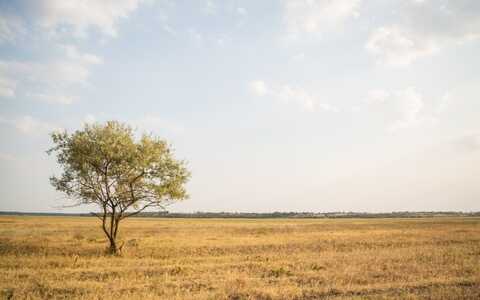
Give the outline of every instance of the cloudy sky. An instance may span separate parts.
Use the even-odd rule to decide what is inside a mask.
[[[186,1],[136,0],[17,0],[0,0],[0,210],[37,211],[83,211],[88,208],[60,209],[69,202],[49,186],[48,177],[59,172],[52,157],[45,154],[50,145],[48,132],[61,128],[72,131],[87,123],[114,119],[127,122],[139,130],[152,132],[169,140],[175,148],[177,157],[188,160],[193,175],[188,187],[192,199],[172,206],[171,211],[323,211],[480,210],[480,0],[279,0],[275,1],[205,0]]]

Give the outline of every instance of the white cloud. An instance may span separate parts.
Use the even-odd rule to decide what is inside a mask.
[[[437,119],[433,112],[425,109],[425,101],[423,95],[414,87],[410,87],[392,93],[388,93],[388,97],[383,100],[392,107],[396,117],[396,119],[387,126],[387,132],[394,133],[403,130],[428,125],[432,125],[436,123]]]
[[[480,1],[474,0],[463,0],[449,1],[445,0],[433,1],[412,1],[403,2],[399,9],[400,21],[377,28],[371,34],[365,46],[366,50],[376,58],[378,62],[390,66],[406,66],[423,57],[432,55],[447,47],[463,43],[480,38]]]
[[[77,85],[87,85],[91,66],[102,63],[101,59],[94,55],[86,53],[80,53],[74,46],[68,45],[58,47],[60,54],[56,55],[52,60],[45,62],[21,61],[0,61],[0,88],[0,95],[13,97],[17,94],[17,90],[21,90],[24,96],[32,97],[38,100],[52,103],[69,104],[73,102],[73,97],[65,94],[70,87]]]
[[[288,85],[283,85],[277,89],[272,92],[277,98],[281,100],[285,103],[296,103],[300,105],[304,110],[309,111],[314,111],[317,106],[317,101],[308,93],[304,90],[296,87],[292,87]]]
[[[443,113],[448,110],[452,103],[452,98],[450,93],[448,92],[444,94],[440,100],[440,102],[436,110],[436,113],[440,114]]]
[[[420,114],[424,106],[424,102],[422,96],[415,88],[411,87],[396,93],[397,101],[397,107],[400,115],[400,119],[396,121],[389,127],[389,131],[395,131],[411,127],[419,123],[420,119]]]
[[[172,36],[176,36],[177,34],[176,30],[168,24],[167,23],[163,23],[165,24],[162,24],[162,29],[167,33]]]
[[[258,80],[250,82],[250,91],[254,94],[258,96],[263,96],[267,94],[268,93],[268,89],[264,81]]]
[[[103,63],[103,60],[97,56],[87,53],[80,53],[76,47],[72,45],[63,45],[62,47],[64,48],[66,55],[67,58],[73,61],[75,61],[81,64],[86,65],[95,64],[99,64]]]
[[[217,11],[217,7],[215,3],[211,0],[207,0],[203,9],[204,13],[209,14],[207,15],[212,15],[216,13]]]
[[[418,58],[432,54],[438,49],[438,46],[422,37],[411,34],[406,32],[401,28],[397,26],[392,26],[388,27],[381,27],[375,30],[370,36],[365,47],[370,54],[374,55],[379,63],[390,66],[405,66],[410,64]]]
[[[204,38],[202,34],[197,31],[197,29],[193,28],[189,28],[187,31],[187,33],[190,37],[195,43],[200,44],[203,42]]]
[[[317,103],[316,105],[320,110],[334,112],[339,112],[340,110],[339,108],[330,104],[326,103]],[[315,106],[314,104],[314,108],[315,110]]]
[[[23,22],[19,17],[11,15],[3,14],[0,13],[0,44],[7,42],[12,43],[16,41],[18,37],[24,35],[26,32],[25,26]]]
[[[305,58],[306,57],[304,52],[299,52],[301,53],[298,53],[292,56],[292,61],[299,62],[304,60]]]
[[[131,13],[136,10],[141,0],[104,0],[100,1],[94,0],[85,0],[81,1],[73,0],[42,0],[36,5],[40,26],[59,34],[61,30],[65,30],[65,26],[70,26],[74,34],[78,36],[85,36],[88,32],[88,30],[94,28],[106,35],[114,37],[117,35],[117,25],[120,19],[125,18]]]
[[[475,151],[479,151],[480,149],[480,133],[475,133],[471,134],[461,137],[461,138],[454,141],[453,140],[453,145],[458,149],[464,151],[470,152]]]
[[[31,94],[30,96],[34,99],[40,101],[52,104],[59,104],[68,105],[73,103],[75,99],[71,96],[46,94]]]
[[[316,1],[312,0],[286,0],[284,5],[285,15],[285,21],[288,29],[288,33],[292,36],[304,33],[310,34],[315,33],[321,33],[335,29],[342,25],[347,20],[358,16],[361,0],[320,0]]]
[[[92,114],[88,114],[84,117],[83,122],[83,124],[92,124],[96,122],[96,119],[94,115]]]
[[[15,96],[16,82],[10,79],[1,77],[2,76],[0,73],[0,97],[11,98]]]
[[[248,14],[247,10],[245,8],[241,7],[237,7],[236,10],[236,11],[239,15],[244,16]]]
[[[14,119],[9,119],[0,117],[0,124],[3,124],[14,127],[18,131],[24,134],[31,135],[36,135],[45,134],[52,131],[60,129],[60,128],[52,124],[38,120],[28,115]]]
[[[380,89],[369,90],[366,100],[364,101],[369,104],[372,104],[384,102],[390,97],[390,93],[388,91]]]
[[[425,101],[423,95],[414,87],[408,87],[408,88],[391,92],[386,90],[378,89],[369,91],[365,102],[371,106],[377,106],[381,104],[382,114],[391,115],[392,121],[387,124],[387,132],[394,133],[405,129],[414,128],[425,125],[431,125],[437,123],[437,118],[433,109],[426,109]]]
[[[0,161],[15,161],[16,159],[17,158],[13,155],[5,153],[1,153],[0,151]]]
[[[40,0],[34,1],[22,0],[16,5],[7,2],[0,4],[0,42],[15,42],[19,37],[28,33],[28,29],[31,29],[31,33],[37,34],[40,32],[46,33],[48,37],[56,37],[61,38],[66,37],[71,38],[72,36],[84,38],[88,36],[91,30],[95,30],[104,36],[113,37],[117,36],[117,28],[120,20],[128,17],[143,2],[152,2],[143,0],[104,0],[100,1],[94,0]]]
[[[311,112],[320,110],[327,111],[337,112],[340,110],[338,108],[330,104],[320,101],[315,97],[305,90],[301,88],[288,85],[268,86],[264,81],[259,80],[250,82],[250,90],[254,95],[259,96],[270,96],[286,104],[292,103],[297,105],[303,109],[303,110]]]

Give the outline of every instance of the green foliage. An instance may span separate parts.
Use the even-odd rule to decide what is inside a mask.
[[[174,159],[168,144],[164,140],[145,134],[136,141],[132,128],[127,125],[114,121],[109,121],[104,125],[100,124],[86,125],[83,129],[70,134],[66,132],[56,132],[51,135],[54,145],[47,153],[55,153],[59,164],[63,169],[63,173],[58,177],[54,176],[50,178],[52,184],[57,190],[65,193],[79,204],[97,204],[101,210],[102,214],[96,214],[103,222],[103,228],[109,239],[115,240],[119,220],[138,213],[150,207],[163,208],[171,202],[188,198],[184,185],[189,178],[190,174],[185,166],[185,162]],[[111,222],[106,222],[109,216]]]

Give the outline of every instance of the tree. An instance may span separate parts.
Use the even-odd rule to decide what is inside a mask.
[[[134,131],[127,125],[112,120],[104,124],[85,125],[83,129],[70,134],[65,131],[51,133],[54,146],[46,152],[50,155],[55,152],[58,164],[64,169],[60,177],[52,176],[49,181],[57,190],[65,193],[70,198],[75,201],[74,205],[93,204],[98,206],[100,211],[93,214],[101,220],[102,228],[109,242],[109,252],[115,255],[118,251],[117,238],[120,221],[124,219],[138,214],[148,208],[164,209],[170,203],[188,198],[184,184],[188,181],[190,174],[185,166],[185,162],[175,159],[169,146],[165,141],[159,138],[144,134],[139,138],[135,140]]]

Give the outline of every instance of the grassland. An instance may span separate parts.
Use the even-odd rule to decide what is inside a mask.
[[[236,219],[128,219],[121,226],[121,238],[125,243],[121,257],[112,257],[104,254],[106,243],[96,219],[85,217],[0,217],[0,296],[7,299],[43,299],[47,298],[86,299],[336,299],[480,299],[480,218],[371,219],[345,219],[303,220],[281,219],[260,220]]]

